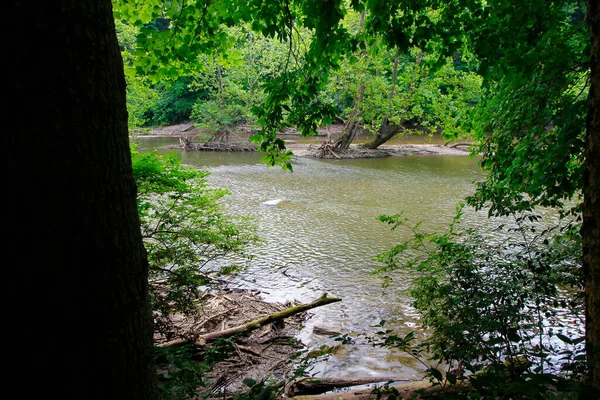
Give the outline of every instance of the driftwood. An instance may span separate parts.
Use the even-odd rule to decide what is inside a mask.
[[[327,158],[331,155],[332,155],[337,158],[341,158],[339,155],[334,152],[334,143],[330,140],[324,140],[318,148],[319,152],[320,150],[319,157],[322,158]]]
[[[420,381],[421,379],[390,377],[369,377],[367,378],[304,378],[296,379],[286,386],[285,391],[286,396],[290,397],[308,395],[321,394],[336,389],[378,383],[384,384],[388,382],[401,382]]]
[[[344,392],[340,392],[314,395],[300,395],[292,397],[290,399],[303,400],[353,400],[376,399],[387,399],[387,396],[384,391],[379,395],[373,393],[373,388],[367,388]],[[397,391],[396,398],[412,398],[411,396],[416,395],[415,391],[422,390],[431,391],[440,390],[439,386],[433,388],[430,380],[422,380],[420,381],[396,385],[394,384],[389,386]]]
[[[243,335],[269,324],[282,320],[286,318],[311,309],[336,302],[342,301],[338,298],[328,297],[326,293],[324,295],[310,303],[296,305],[281,311],[259,318],[239,326],[234,327],[201,335],[197,339],[195,343],[202,346],[209,342],[213,341],[219,338],[224,338],[236,335]]]
[[[342,392],[324,393],[326,390],[318,390],[318,386],[311,392],[312,387],[309,378],[307,383],[301,380],[290,385],[290,389],[286,388],[286,393],[291,399],[300,400],[348,400],[387,399],[391,393],[396,398],[413,398],[418,399],[422,398],[417,392],[423,390],[431,394],[424,398],[431,398],[432,393],[444,391],[444,393],[452,395],[460,390],[470,389],[470,380],[461,377],[454,385],[445,380],[443,386],[433,386],[432,382],[428,379],[418,380],[408,383],[403,383],[412,380],[404,378],[389,379],[388,382],[393,381],[389,386],[392,391],[381,390],[379,393],[373,393],[373,388],[364,388]],[[507,367],[512,367],[518,372],[522,372],[526,370],[531,366],[531,362],[524,356],[518,356],[510,362],[506,360],[503,364]],[[490,370],[486,368],[478,372],[474,375],[486,375]],[[328,388],[324,386],[328,391],[344,387],[342,386],[332,387]],[[376,382],[365,382],[361,384],[382,382],[386,378],[381,378]],[[454,374],[462,376],[462,370],[457,373]],[[304,391],[303,383],[309,390]],[[321,379],[325,382],[329,379]],[[501,375],[496,377],[501,379]]]
[[[198,335],[194,333],[187,338],[176,339],[165,343],[160,344],[157,346],[167,348],[180,346],[186,344],[193,343],[198,346],[202,346],[219,338],[224,338],[236,335],[244,335],[252,331],[272,323],[280,321],[286,318],[311,309],[325,305],[341,301],[339,298],[328,297],[326,293],[323,296],[309,303],[296,305],[275,313],[267,315],[241,325],[219,331],[212,332],[202,335]]]
[[[250,145],[238,145],[232,144],[214,145],[212,146],[207,143],[206,144],[197,146],[195,151],[217,151],[228,152],[226,151],[233,152],[243,152],[247,151],[252,152],[256,151],[256,148]]]
[[[337,336],[341,335],[341,332],[326,329],[316,326],[314,326],[313,329],[313,333],[319,335],[333,336]]]
[[[445,143],[444,145],[449,148],[455,148],[461,146],[470,146],[473,144],[469,142],[458,142],[454,143],[448,142],[449,143]]]
[[[196,146],[195,145],[190,138],[189,138],[182,136],[180,138],[180,143],[184,151],[194,151],[196,150]]]

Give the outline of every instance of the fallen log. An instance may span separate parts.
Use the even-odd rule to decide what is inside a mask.
[[[239,326],[234,327],[201,335],[198,336],[195,342],[196,345],[202,346],[216,339],[230,337],[236,335],[243,335],[269,324],[282,320],[286,318],[311,309],[325,305],[341,301],[341,299],[339,298],[328,297],[326,293],[323,296],[309,303],[296,305],[281,311],[259,318]]]
[[[313,329],[313,333],[318,335],[335,336],[340,336],[341,334],[341,332],[326,329],[316,326],[314,326]]]
[[[448,385],[443,388],[440,386],[433,386],[432,382],[428,379],[425,379],[407,383],[392,383],[386,388],[378,389],[370,388],[345,391],[337,391],[329,393],[310,395],[299,395],[289,398],[296,400],[374,400],[385,400],[389,398],[400,399],[405,399],[438,398],[435,392],[449,394],[451,398],[463,385],[463,381],[455,385]],[[423,396],[419,395],[421,391],[428,392]]]
[[[310,303],[296,305],[275,313],[253,320],[242,325],[219,331],[212,332],[202,335],[198,335],[194,331],[184,337],[156,345],[164,348],[176,347],[192,343],[201,346],[218,338],[232,336],[238,334],[243,335],[271,323],[276,322],[310,309],[341,301],[341,299],[329,297],[325,294]]]
[[[448,142],[443,145],[449,148],[455,148],[461,146],[470,146],[473,144],[470,142],[458,142],[454,143]]]
[[[304,378],[296,379],[286,386],[285,391],[286,396],[291,397],[297,396],[321,394],[335,389],[379,383],[384,384],[388,382],[409,382],[420,381],[420,378],[377,377],[368,377],[366,378]]]

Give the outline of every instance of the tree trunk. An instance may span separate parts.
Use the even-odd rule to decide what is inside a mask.
[[[354,139],[359,132],[361,127],[360,123],[357,120],[359,116],[353,115],[345,126],[343,131],[340,137],[336,141],[333,146],[333,150],[339,152],[346,152],[349,148]]]
[[[589,109],[587,118],[584,181],[584,198],[583,221],[581,232],[583,243],[583,265],[585,281],[586,303],[586,333],[588,362],[590,366],[590,383],[592,387],[600,392],[600,5],[597,0],[587,0],[587,17],[590,26],[591,48],[591,83],[589,95]]]
[[[1,111],[8,147],[4,185],[5,198],[3,270],[10,303],[5,302],[9,315],[5,316],[17,354],[10,358],[8,381],[27,397],[39,395],[46,398],[77,399],[157,399],[158,394],[153,363],[152,326],[147,287],[147,262],[140,231],[128,139],[124,72],[117,42],[111,0],[65,0],[51,2],[37,1],[13,1],[9,6],[9,35],[4,34],[3,53],[11,43],[15,49],[1,56],[8,66],[8,90],[4,97],[10,101]]]
[[[333,146],[333,150],[340,152],[346,152],[354,139],[359,132],[361,127],[359,120],[361,116],[360,106],[364,99],[365,85],[361,83],[358,94],[358,98],[355,100],[352,112],[349,118],[340,137],[336,141]]]
[[[354,101],[353,109],[341,135],[335,142],[333,145],[333,150],[339,152],[346,152],[349,148],[354,139],[359,132],[362,125],[359,121],[362,119],[362,112],[359,110],[364,99],[365,87],[364,81],[362,81],[359,87],[357,98]],[[364,21],[366,16],[366,12],[364,9],[360,16],[359,25],[361,29],[364,25]],[[360,54],[364,56],[364,49]]]
[[[362,147],[370,149],[376,149],[381,145],[385,143],[400,132],[404,131],[404,128],[400,125],[391,125],[385,124],[380,127],[378,132],[376,136],[373,141],[363,144]]]
[[[375,149],[389,140],[398,133],[404,129],[401,126],[395,125],[390,126],[388,116],[386,116],[374,140],[363,145],[362,147],[369,149]],[[397,82],[397,77],[399,62],[399,50],[397,47],[395,56],[392,74],[392,85],[388,99],[391,107],[396,90]]]

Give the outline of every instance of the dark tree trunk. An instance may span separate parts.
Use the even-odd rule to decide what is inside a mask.
[[[334,144],[333,149],[338,152],[346,152],[349,148],[352,142],[361,129],[361,124],[359,121],[361,118],[361,113],[360,108],[364,98],[365,86],[363,82],[359,88],[358,97],[354,103],[353,109],[348,121],[345,126],[343,132]]]
[[[389,125],[389,118],[385,117],[381,126],[374,140],[363,145],[362,147],[369,149],[375,149],[389,140],[398,133],[403,130],[402,126],[394,125]],[[391,105],[396,92],[398,68],[399,64],[399,49],[397,49],[395,56],[392,74],[392,85],[388,99]]]
[[[583,264],[585,280],[586,300],[586,330],[588,362],[591,366],[590,371],[590,382],[592,387],[600,391],[600,3],[596,0],[587,0],[587,17],[590,25],[591,45],[591,85],[589,95],[589,110],[587,119],[586,134],[583,225],[581,231],[583,242]]]
[[[378,132],[374,139],[370,142],[364,144],[362,147],[370,149],[376,149],[381,145],[385,143],[400,132],[405,129],[400,125],[391,125],[385,124],[380,127]]]
[[[4,185],[5,199],[3,228],[5,283],[10,302],[4,305],[10,310],[4,321],[17,355],[6,358],[11,376],[4,379],[23,397],[74,399],[158,399],[153,362],[152,327],[147,288],[147,262],[139,227],[128,142],[124,72],[117,42],[110,0],[11,1],[7,15],[10,35],[4,33],[3,53],[11,43],[14,49],[1,57],[8,66],[8,90],[3,97],[11,103],[1,109],[8,147]]]
[[[361,124],[357,121],[357,117],[352,117],[349,122],[347,122],[341,135],[334,144],[333,149],[338,152],[346,152],[349,148],[355,137],[360,132]]]

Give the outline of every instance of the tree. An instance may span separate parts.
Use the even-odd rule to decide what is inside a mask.
[[[590,62],[591,80],[586,128],[585,163],[583,190],[584,195],[583,218],[581,233],[583,241],[583,266],[585,278],[586,296],[586,328],[588,360],[591,368],[590,375],[590,380],[593,387],[600,390],[600,4],[593,0],[586,0],[587,16],[590,29],[591,51]]]
[[[9,89],[6,95],[13,102],[2,110],[2,122],[6,123],[9,153],[6,192],[5,241],[4,262],[11,267],[7,302],[15,352],[10,362],[11,381],[26,398],[35,390],[48,397],[113,399],[158,398],[153,359],[151,318],[148,300],[147,265],[136,207],[136,196],[128,144],[124,73],[116,37],[111,1],[82,1],[64,0],[57,2],[35,1],[13,1],[9,3],[12,51],[2,55],[9,66]]]
[[[490,171],[489,178],[479,186],[477,195],[469,201],[477,207],[491,205],[490,214],[505,215],[516,210],[530,210],[537,206],[563,206],[565,201],[583,193],[583,222],[581,232],[583,243],[583,267],[586,295],[586,339],[590,384],[600,390],[600,307],[598,282],[600,275],[600,240],[598,192],[600,109],[599,71],[600,9],[596,1],[561,1],[549,3],[542,1],[524,3],[504,0],[482,2],[462,0],[446,2],[424,0],[415,2],[376,2],[382,13],[373,12],[373,18],[366,23],[367,28],[382,32],[391,44],[407,43],[406,32],[414,32],[410,39],[422,48],[437,48],[442,56],[466,44],[471,47],[481,62],[480,70],[489,88],[484,116],[487,120],[480,124],[484,155],[483,166]]]

